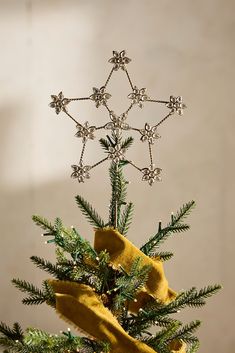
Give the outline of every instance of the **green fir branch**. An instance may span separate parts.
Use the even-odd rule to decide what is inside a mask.
[[[17,279],[13,279],[12,282],[21,292],[28,293],[32,295],[38,296],[39,297],[43,296],[43,292],[38,288],[32,284],[24,280]]]
[[[6,348],[4,347],[8,348],[7,352],[14,353],[36,353],[38,352],[33,352],[28,349],[27,348],[23,343],[17,340],[13,340],[9,338],[2,336],[4,337],[0,337],[0,346]],[[6,352],[5,350],[4,352]]]
[[[57,264],[53,264],[47,260],[44,260],[44,259],[37,256],[31,256],[30,258],[33,263],[39,268],[46,271],[52,275],[59,279],[64,279],[64,272],[59,268]]]
[[[133,144],[134,138],[131,136],[127,137],[123,142],[122,141],[121,148],[126,150]]]
[[[208,286],[198,291],[194,287],[187,291],[180,293],[177,298],[169,304],[165,305],[155,302],[153,302],[150,304],[135,316],[132,315],[126,319],[128,329],[132,330],[134,326],[135,329],[135,334],[139,333],[140,334],[142,330],[146,329],[161,322],[162,319],[169,318],[169,315],[174,314],[178,312],[182,309],[186,307],[200,307],[205,304],[205,299],[209,297],[218,292],[221,287],[220,285],[215,285],[213,286]]]
[[[196,353],[198,351],[200,344],[199,340],[198,340],[194,342],[193,343],[188,345],[187,349],[187,353]]]
[[[87,259],[91,259],[95,260],[97,256],[97,253],[91,245],[89,241],[80,236],[80,235],[74,227],[71,227],[71,228],[64,231],[64,248],[67,252],[71,254],[72,258],[76,261],[78,258]]]
[[[17,323],[17,322],[13,324],[13,328],[11,328],[4,323],[2,321],[0,324],[0,334],[11,340],[15,340],[22,341],[23,339],[23,331],[19,323]]]
[[[91,224],[98,228],[103,228],[105,225],[105,223],[98,214],[93,208],[84,198],[79,195],[78,194],[75,198],[78,205],[83,215],[87,218],[90,223]]]
[[[102,138],[100,138],[99,141],[102,148],[107,152],[108,152],[110,147],[112,147],[112,145],[109,141],[109,140]]]
[[[47,219],[42,217],[38,215],[34,215],[33,214],[32,219],[35,223],[35,224],[39,226],[44,230],[52,232],[53,235],[54,233],[54,227]]]
[[[177,224],[181,223],[186,217],[190,215],[191,211],[194,209],[196,204],[194,200],[192,200],[182,206],[178,212],[174,215],[172,215],[172,223]]]
[[[126,235],[129,229],[131,222],[133,214],[134,208],[134,206],[132,202],[131,202],[126,205],[120,218],[120,221],[118,227],[119,231],[122,235]]]
[[[163,346],[167,345],[166,343],[170,341],[172,337],[179,328],[181,326],[181,322],[177,321],[176,321],[172,323],[158,332],[154,337],[149,338],[146,342],[149,345],[155,349],[159,349],[160,351],[161,346]]]
[[[174,233],[178,233],[183,232],[189,229],[189,225],[180,223],[185,219],[185,217],[189,215],[191,211],[195,206],[195,201],[190,201],[182,206],[178,212],[174,215],[171,216],[171,221],[166,227],[162,229],[161,227],[161,223],[159,223],[159,228],[158,232],[154,236],[149,239],[147,243],[143,245],[140,249],[144,254],[151,256],[151,254],[153,254],[155,248],[159,247],[159,245]]]
[[[164,252],[156,252],[153,254],[151,254],[151,257],[154,258],[158,258],[163,261],[166,261],[172,258],[175,255],[171,252],[166,252],[162,251]]]
[[[191,307],[200,307],[206,304],[205,299],[209,298],[210,297],[216,293],[221,289],[221,286],[216,284],[217,285],[211,285],[204,288],[198,291],[197,291],[195,287],[192,288],[178,295],[178,296],[175,300],[168,304],[157,309],[156,310],[157,315],[166,315],[175,313],[184,308],[188,306]]]
[[[173,335],[171,336],[171,340],[180,339],[187,343],[193,343],[199,340],[198,339],[198,338],[193,336],[193,335],[201,325],[201,321],[197,320],[195,320],[184,326]]]
[[[45,281],[43,283],[43,290],[40,289],[36,287],[32,284],[24,280],[17,279],[13,279],[12,282],[21,292],[30,294],[29,295],[29,297],[23,298],[22,303],[28,305],[38,305],[43,303],[46,302],[50,305],[54,306],[55,302],[55,299],[53,290],[51,286]]]
[[[134,300],[135,296],[142,287],[143,287],[147,280],[152,266],[146,265],[142,266],[142,259],[138,257],[134,261],[130,270],[128,274],[121,266],[120,268],[122,274],[116,281],[116,287],[113,289],[117,294],[114,299],[114,304],[113,306],[115,311],[121,310],[127,300]]]
[[[109,225],[115,227],[116,225],[116,219],[117,221],[117,226],[119,226],[120,218],[121,206],[126,204],[127,188],[127,181],[125,180],[122,168],[123,168],[123,165],[114,163],[111,163],[111,165],[109,171],[111,186],[111,190],[112,190],[110,203],[109,214]]]

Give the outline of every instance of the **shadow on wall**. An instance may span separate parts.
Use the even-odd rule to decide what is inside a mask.
[[[100,198],[96,197],[96,208],[100,210],[101,214],[105,215],[105,185],[99,182],[99,189],[94,182],[81,187],[75,181],[71,182],[70,177],[66,180],[57,180],[35,186],[30,178],[26,175],[25,187],[16,187],[13,182],[17,177],[17,172],[27,174],[28,171],[19,171],[17,157],[21,158],[22,151],[20,146],[15,145],[11,133],[12,125],[17,123],[20,133],[21,121],[17,121],[21,105],[12,103],[8,106],[1,107],[0,114],[1,127],[0,132],[0,146],[1,154],[0,165],[6,179],[9,174],[9,182],[0,181],[0,208],[1,240],[0,253],[1,273],[0,320],[10,324],[17,320],[25,327],[31,326],[40,327],[46,330],[57,332],[67,326],[56,314],[45,305],[37,307],[25,307],[21,303],[22,294],[11,285],[11,278],[22,278],[38,285],[47,277],[46,273],[37,269],[28,259],[33,255],[38,255],[53,261],[54,257],[54,246],[46,245],[40,236],[41,230],[32,223],[31,214],[39,214],[51,220],[58,216],[62,218],[67,226],[73,225],[77,227],[82,235],[93,242],[93,231],[79,211],[75,203],[74,196],[78,193],[85,194],[92,204],[94,193],[100,193]],[[8,146],[17,162],[6,160],[8,143],[10,139],[12,146]],[[10,174],[14,173],[14,178]]]

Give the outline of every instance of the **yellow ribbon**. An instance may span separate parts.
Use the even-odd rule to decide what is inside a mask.
[[[180,340],[173,340],[169,345],[170,352],[173,353],[186,353],[186,347],[187,347],[186,343]]]
[[[55,293],[56,299],[56,310],[65,320],[70,322],[88,334],[99,340],[109,342],[111,347],[110,353],[157,353],[152,348],[128,335],[118,322],[117,320],[108,309],[104,307],[103,303],[95,293],[92,288],[86,285],[66,281],[48,280]]]
[[[104,228],[102,229],[97,229],[95,235],[94,247],[97,252],[99,252],[106,249],[110,256],[110,261],[116,268],[120,263],[126,271],[130,271],[133,262],[137,257],[141,257],[143,265],[150,265],[153,267],[150,271],[149,276],[144,289],[139,292],[136,297],[137,301],[130,303],[129,309],[134,312],[136,312],[150,300],[153,298],[158,301],[165,304],[175,299],[177,293],[169,288],[164,272],[162,261],[159,259],[154,259],[154,260],[147,256],[136,247],[115,229],[111,228]]]
[[[110,343],[110,353],[157,353],[153,349],[144,343],[133,338],[123,329],[114,315],[104,306],[102,301],[90,286],[73,282],[54,280],[48,280],[55,293],[56,301],[56,309],[60,316],[70,323],[74,324],[76,328],[83,331],[94,338],[102,341],[106,341]],[[130,308],[134,313],[152,298],[166,304],[171,301],[176,297],[176,293],[168,287],[168,283],[165,277],[162,263],[159,259],[153,260],[144,254],[116,230],[112,228],[105,228],[103,229],[98,229],[95,234],[95,243],[94,248],[98,252],[106,249],[110,255],[110,262],[116,268],[120,263],[127,272],[131,269],[133,262],[137,257],[141,257],[143,265],[151,265],[152,268],[145,286],[137,295],[137,302],[130,302]],[[172,353],[186,353],[186,344],[179,340],[175,340],[170,343],[169,348]]]

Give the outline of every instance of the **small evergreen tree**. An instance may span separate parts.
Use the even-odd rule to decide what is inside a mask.
[[[171,215],[169,223],[165,226],[160,222],[156,234],[138,249],[126,239],[133,215],[133,202],[127,202],[127,182],[124,175],[124,169],[131,162],[124,158],[116,160],[111,161],[109,172],[111,185],[111,196],[108,220],[104,220],[89,202],[80,195],[76,195],[76,202],[82,213],[96,231],[94,248],[74,227],[67,228],[58,217],[53,223],[38,215],[33,215],[33,220],[43,231],[47,241],[55,246],[56,262],[52,263],[42,257],[32,256],[31,260],[36,266],[50,274],[54,279],[46,279],[40,288],[22,279],[13,279],[13,284],[26,295],[22,303],[26,305],[37,305],[45,303],[54,308],[64,319],[85,332],[86,336],[77,336],[69,330],[58,335],[48,333],[36,328],[29,328],[24,331],[17,322],[11,328],[4,323],[0,323],[0,345],[5,348],[5,353],[15,352],[26,353],[73,353],[77,352],[88,353],[92,352],[133,353],[161,353],[180,352],[195,353],[199,346],[199,339],[194,335],[201,323],[197,320],[184,324],[176,317],[179,310],[189,307],[201,308],[207,299],[220,289],[221,285],[210,285],[198,290],[194,287],[179,293],[170,290],[163,271],[163,262],[171,259],[174,253],[160,251],[161,244],[170,237],[187,231],[189,227],[185,220],[195,206],[195,202],[191,201],[183,205],[176,213]],[[111,135],[100,139],[101,146],[108,155],[118,146],[119,150],[127,150],[134,140],[131,136],[123,141],[120,134],[112,131]],[[58,112],[62,109],[67,114],[65,107],[69,100],[61,97],[63,104],[54,106]],[[115,61],[116,53],[112,62],[120,67],[120,61]],[[128,63],[127,58],[122,54],[121,59]],[[95,92],[90,98],[96,100]],[[78,172],[74,167],[74,173]]]

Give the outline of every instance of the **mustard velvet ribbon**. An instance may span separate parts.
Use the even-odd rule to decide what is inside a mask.
[[[94,338],[102,341],[106,341],[110,343],[110,353],[155,353],[157,352],[144,343],[135,339],[127,334],[110,310],[105,307],[102,301],[90,286],[73,282],[54,280],[47,280],[55,292],[56,302],[56,309],[59,315],[65,320],[73,324],[77,329]],[[110,262],[116,268],[120,263],[126,271],[129,271],[135,258],[140,256],[143,260],[143,265],[147,265],[151,264],[152,268],[150,272],[148,280],[144,289],[139,292],[137,296],[137,303],[131,301],[129,309],[135,312],[152,298],[166,304],[171,301],[176,297],[176,293],[168,287],[168,283],[165,277],[162,263],[159,259],[153,260],[144,254],[116,230],[112,228],[105,228],[103,229],[98,229],[95,234],[95,243],[94,248],[98,252],[106,249],[110,255]],[[173,353],[186,353],[186,344],[180,340],[173,340],[169,346],[169,350]]]
[[[186,343],[180,340],[173,340],[169,345],[170,352],[173,353],[186,353],[186,349],[187,347]]]
[[[137,257],[141,257],[143,265],[150,265],[153,267],[150,271],[148,279],[143,290],[139,291],[136,298],[138,300],[130,303],[129,310],[133,312],[137,312],[142,307],[152,298],[162,303],[166,304],[174,300],[177,295],[176,292],[169,288],[164,272],[162,261],[159,259],[154,259],[154,260],[147,256],[136,247],[127,239],[115,229],[111,228],[104,228],[102,229],[96,229],[95,236],[94,247],[97,252],[99,252],[106,249],[110,256],[110,261],[116,268],[120,263],[127,272],[130,271],[133,262]]]
[[[110,353],[122,353],[126,352],[131,353],[157,353],[152,348],[128,335],[121,326],[116,319],[108,309],[104,307],[103,303],[95,293],[92,288],[86,285],[72,282],[52,280],[48,281],[55,293],[56,299],[56,310],[65,320],[71,322],[78,328],[84,331],[89,335],[99,340],[109,342],[111,348]]]

